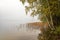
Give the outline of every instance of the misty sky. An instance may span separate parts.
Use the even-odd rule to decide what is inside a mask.
[[[11,30],[15,30],[15,26],[18,26],[22,23],[30,22],[37,21],[37,17],[34,17],[34,18],[29,15],[30,14],[26,15],[24,5],[23,6],[22,3],[18,0],[0,0],[0,32],[4,31],[7,30],[5,31]],[[25,5],[29,5],[27,3]]]
[[[29,15],[30,14],[26,15],[24,5],[23,6],[21,2],[18,1],[20,0],[0,0],[0,21],[3,20],[1,21],[8,20],[18,20],[22,22],[32,21],[35,20],[36,22],[36,17],[34,18]],[[27,3],[26,5],[28,5]]]

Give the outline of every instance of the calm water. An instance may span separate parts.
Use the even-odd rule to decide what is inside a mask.
[[[20,21],[16,20],[7,20],[3,21],[0,21],[0,40],[38,40],[37,37],[38,37],[39,31],[38,29],[30,28],[29,29],[26,25],[22,26],[24,25],[20,26],[20,23],[21,25]]]

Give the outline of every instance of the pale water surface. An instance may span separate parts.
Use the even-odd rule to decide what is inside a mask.
[[[6,20],[4,21],[0,21],[0,40],[39,40],[37,39],[39,32],[39,30],[37,29],[33,29],[26,27],[26,25],[23,26],[25,27],[19,27],[21,23],[20,22],[19,20]],[[19,29],[18,30],[18,28],[19,28]]]

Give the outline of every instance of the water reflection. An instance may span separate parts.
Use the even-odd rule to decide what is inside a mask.
[[[19,28],[18,26],[9,27],[7,29],[9,29],[9,30],[7,30],[7,32],[5,32],[2,35],[0,35],[0,40],[38,40],[37,36],[38,37],[38,35],[40,31],[39,28],[29,27],[26,24],[20,24]],[[13,31],[13,30],[15,30]],[[9,28],[10,28],[10,29]]]
[[[20,32],[22,31],[24,33],[25,32],[26,33],[25,36],[21,36],[22,38],[17,38],[21,40],[39,40],[37,39],[38,35],[40,32],[39,28],[35,28],[30,26],[30,25],[27,25],[27,24],[20,24],[20,27],[18,27],[18,30]],[[23,38],[23,39],[22,39]]]

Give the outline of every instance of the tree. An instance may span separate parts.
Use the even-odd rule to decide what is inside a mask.
[[[45,40],[46,39],[46,40],[57,40],[55,39],[56,36],[55,35],[58,35],[60,33],[60,30],[59,31],[57,31],[58,28],[60,28],[60,1],[59,0],[20,0],[24,4],[25,2],[28,2],[29,3],[29,6],[25,6],[26,7],[26,13],[28,13],[31,10],[33,12],[31,12],[31,16],[33,16],[33,17],[35,16],[38,15],[38,19],[44,22],[47,22],[49,26],[48,26],[49,27],[46,32],[43,32],[43,35],[42,36],[44,36],[45,39],[42,40]],[[49,37],[47,36],[48,33]],[[50,36],[50,35],[52,35]],[[52,36],[52,37],[51,37]],[[54,37],[54,38],[53,37]],[[50,39],[49,38],[50,38]]]

